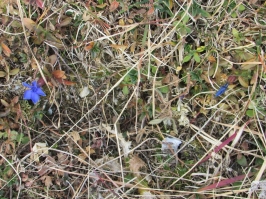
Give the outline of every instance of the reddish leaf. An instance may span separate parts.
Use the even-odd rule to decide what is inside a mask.
[[[11,51],[7,45],[6,45],[2,42],[1,41],[1,46],[5,55],[8,57],[10,57]]]
[[[154,8],[155,7],[151,6],[147,13],[147,16],[152,16],[154,12]]]
[[[111,12],[115,11],[118,7],[119,6],[119,2],[115,1],[113,1],[110,6],[109,8],[110,12]]]
[[[243,179],[252,175],[254,174],[251,173],[247,175],[246,174],[238,176],[228,179],[223,180],[208,186],[198,189],[198,191],[212,190],[213,189],[226,186],[226,185],[231,184],[237,181],[239,181]]]
[[[36,0],[36,3],[37,7],[41,8],[42,10],[44,7],[44,2],[43,4],[42,0]]]
[[[68,80],[60,79],[55,79],[60,83],[61,83],[65,85],[73,85],[77,83],[69,81]]]
[[[61,70],[54,70],[52,73],[53,76],[57,79],[57,78],[62,79],[66,79],[65,72]]]

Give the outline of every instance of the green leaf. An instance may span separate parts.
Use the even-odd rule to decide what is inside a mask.
[[[232,31],[233,36],[237,39],[239,39],[239,33],[237,29],[233,28]]]
[[[195,50],[199,53],[205,51],[206,47],[205,46],[201,46],[199,47]]]
[[[198,53],[195,52],[193,56],[196,62],[199,63],[200,62],[200,58],[198,54]]]
[[[238,8],[239,11],[241,12],[245,10],[246,9],[244,5],[242,4],[240,4],[240,6]]]
[[[124,95],[128,95],[129,94],[129,90],[127,86],[124,86],[122,90],[122,91]]]
[[[184,23],[182,24],[186,24],[189,20],[189,17],[186,13],[182,21]]]
[[[236,12],[232,12],[231,16],[232,18],[236,18],[237,17],[237,13]]]
[[[237,163],[242,166],[246,167],[248,164],[245,156],[244,155],[240,155],[242,156],[238,159],[237,158]]]
[[[189,54],[185,56],[183,60],[183,63],[187,62],[193,57],[191,56],[193,55]]]
[[[165,94],[169,92],[169,87],[168,86],[164,86],[159,89],[162,93],[164,93]]]
[[[255,114],[254,111],[255,110],[247,110],[246,113],[247,116],[253,118]]]

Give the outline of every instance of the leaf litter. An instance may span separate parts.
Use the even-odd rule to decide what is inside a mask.
[[[27,198],[44,196],[52,198],[84,197],[89,198],[165,198],[175,197],[192,198],[198,197],[203,198],[237,197],[241,198],[264,197],[265,165],[265,79],[265,3],[258,1],[222,1],[218,6],[215,0],[203,1],[92,1],[78,2],[60,1],[5,1],[0,3],[1,22],[0,55],[0,140],[1,198]],[[35,98],[29,95],[23,98],[24,91],[22,82],[37,82],[36,86],[31,88],[30,95],[40,88],[46,96]]]

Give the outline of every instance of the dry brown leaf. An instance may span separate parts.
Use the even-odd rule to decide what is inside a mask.
[[[119,2],[117,2],[116,0],[112,2],[109,8],[110,13],[111,12],[115,11],[118,7],[119,6]]]
[[[11,51],[7,45],[2,42],[1,41],[1,46],[4,53],[7,57],[10,57]]]
[[[49,187],[53,185],[51,177],[46,175],[47,176],[42,176],[40,179],[44,182],[45,186]]]
[[[94,47],[94,42],[90,42],[89,44],[85,46],[84,50],[89,51]]]
[[[109,45],[116,50],[126,51],[124,50],[128,47],[126,45],[122,45],[113,44]]]
[[[70,85],[68,86],[76,84],[76,82],[74,82],[62,79],[55,79],[60,83],[66,85]]]
[[[136,155],[134,155],[129,161],[129,165],[130,171],[132,171],[136,176],[140,176],[139,172],[140,168],[145,167],[146,167],[146,166],[145,162]]]
[[[66,79],[65,72],[61,70],[54,70],[52,73],[52,74],[55,78]]]
[[[47,148],[46,143],[35,143],[35,144],[32,149],[32,153],[30,157],[31,161],[34,161],[39,162],[39,156],[43,154],[48,154],[48,146]]]
[[[60,28],[61,27],[69,25],[71,23],[72,19],[71,17],[67,17],[59,23]]]
[[[85,160],[88,156],[84,153],[82,153],[77,156],[79,157],[78,161],[85,164],[87,162]]]
[[[36,24],[34,21],[29,18],[23,18],[22,20],[23,24],[27,27],[25,28],[28,28],[30,31],[35,29],[37,25]]]
[[[48,61],[53,67],[54,65],[55,64],[57,60],[57,56],[54,54],[50,56],[49,56]]]
[[[210,55],[209,57],[208,55],[208,61],[211,63],[215,63],[216,62],[216,58],[214,56]]]
[[[80,140],[80,136],[78,132],[76,131],[74,131],[70,133],[70,136],[73,138],[74,142],[78,142]]]
[[[85,151],[90,155],[95,153],[95,150],[89,146],[87,147],[86,147]]]

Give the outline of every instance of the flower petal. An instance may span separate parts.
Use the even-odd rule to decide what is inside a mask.
[[[35,93],[37,93],[37,94],[42,96],[46,96],[46,95],[42,90],[40,87],[38,87]]]
[[[220,88],[217,92],[216,91],[215,97],[217,97],[221,95],[225,92],[228,87],[229,84],[227,83],[221,87]]]
[[[32,84],[33,87],[37,88],[38,87],[37,82],[38,81],[33,81]]]
[[[22,85],[29,88],[31,88],[33,87],[25,82],[22,82]]]
[[[31,99],[35,105],[40,99],[40,96],[36,93],[32,92]]]
[[[32,94],[32,90],[30,89],[31,90],[27,90],[24,92],[23,99],[27,100],[31,99]]]

